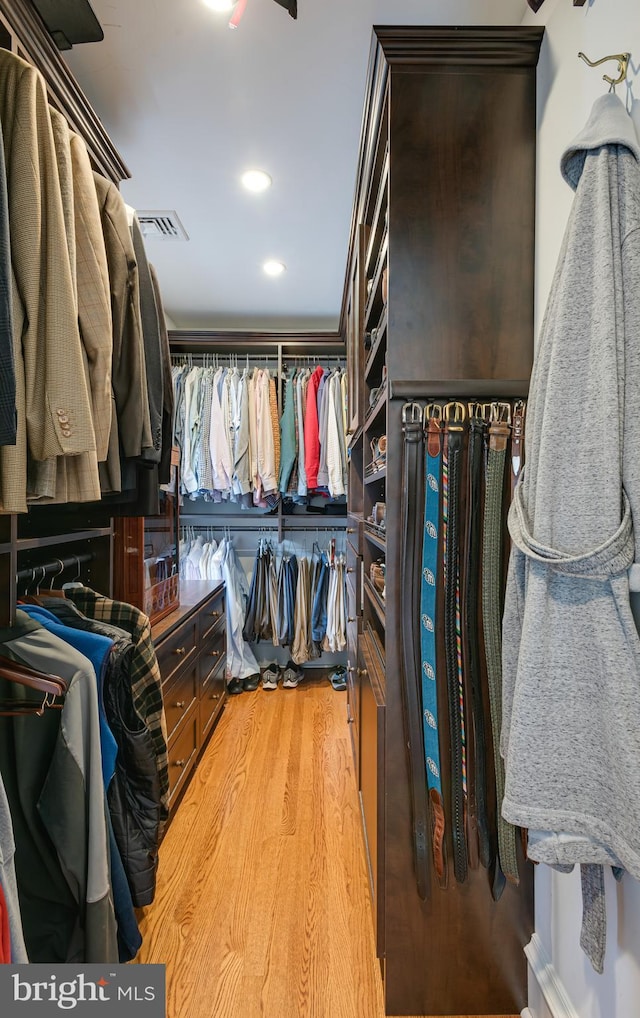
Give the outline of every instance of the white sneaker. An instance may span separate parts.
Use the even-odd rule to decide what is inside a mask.
[[[276,664],[269,664],[262,674],[262,688],[266,690],[272,690],[277,689],[278,681],[280,674]]]

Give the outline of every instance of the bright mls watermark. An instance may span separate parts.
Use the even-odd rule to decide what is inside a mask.
[[[4,1018],[47,1018],[65,1011],[74,1012],[74,1018],[109,1018],[116,1015],[121,1018],[166,1018],[165,965],[54,965],[32,964],[18,966],[6,965],[0,966],[0,1015]]]

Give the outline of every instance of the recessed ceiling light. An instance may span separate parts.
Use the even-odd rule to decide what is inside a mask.
[[[246,189],[252,192],[259,193],[269,188],[272,183],[272,179],[269,174],[262,170],[256,169],[252,169],[243,173],[241,177],[241,182]]]
[[[263,270],[267,275],[275,277],[281,275],[286,270],[286,266],[282,262],[275,260],[267,260],[263,265]]]
[[[217,12],[223,13],[231,11],[235,4],[235,0],[203,0],[206,6]]]

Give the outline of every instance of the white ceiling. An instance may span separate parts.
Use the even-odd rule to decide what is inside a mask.
[[[77,46],[65,56],[133,175],[121,188],[126,201],[138,209],[176,210],[190,238],[188,242],[147,241],[148,254],[157,269],[167,311],[178,328],[336,329],[344,278],[368,55],[373,24],[520,24],[527,8],[525,0],[300,0],[297,22],[272,0],[249,0],[241,25],[235,32],[227,29],[228,16],[216,14],[198,0],[90,0],[105,32],[104,42]],[[265,168],[273,177],[273,188],[259,197],[245,193],[239,183],[240,172],[254,166]],[[275,280],[264,275],[260,266],[268,256],[284,261],[289,271]]]

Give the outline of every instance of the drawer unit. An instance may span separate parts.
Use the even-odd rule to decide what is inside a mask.
[[[199,709],[199,746],[203,745],[216,719],[224,704],[226,697],[225,668],[224,664],[221,660],[207,678],[201,687]]]
[[[179,627],[162,641],[156,651],[163,683],[168,683],[194,659],[197,653],[198,635],[198,620],[196,615],[184,620]]]
[[[169,763],[170,805],[185,784],[195,763],[198,749],[198,724],[199,716],[197,707],[195,704],[170,742],[168,755]]]
[[[187,713],[198,700],[198,663],[192,660],[191,665],[186,671],[179,673],[173,682],[163,685],[163,696],[167,728],[167,733],[169,741]]]
[[[225,621],[224,588],[202,608],[198,611],[199,639],[201,646],[214,632],[218,632],[224,627]]]

